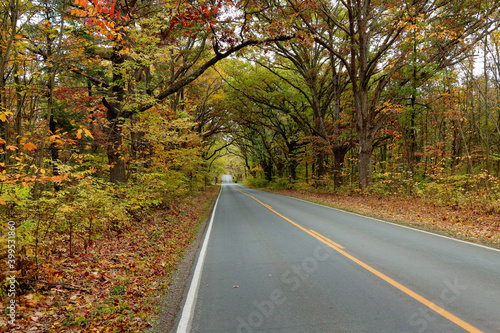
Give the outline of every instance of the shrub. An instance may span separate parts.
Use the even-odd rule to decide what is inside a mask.
[[[250,176],[246,178],[244,182],[245,185],[251,187],[256,187],[258,188],[262,187],[266,187],[269,183],[266,179],[257,177],[258,178],[255,178],[251,176]]]

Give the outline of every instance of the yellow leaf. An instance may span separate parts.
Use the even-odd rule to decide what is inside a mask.
[[[84,131],[86,136],[92,138],[93,138],[92,134],[91,133],[88,129],[84,128],[83,127],[83,131]]]
[[[6,122],[8,120],[7,117],[7,116],[12,115],[14,114],[11,112],[0,112],[0,119],[2,122]]]

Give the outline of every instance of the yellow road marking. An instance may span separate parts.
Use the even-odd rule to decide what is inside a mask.
[[[335,249],[335,250],[382,279],[398,289],[433,310],[441,315],[464,329],[469,332],[480,333],[483,332],[476,328],[442,308],[404,286],[392,279],[375,269],[349,254],[344,251],[340,249]]]
[[[482,333],[482,331],[478,329],[452,314],[446,310],[409,289],[382,273],[365,263],[344,251],[345,248],[318,233],[313,230],[308,230],[271,208],[271,207],[252,196],[242,191],[237,189],[233,185],[233,188],[247,196],[251,197],[256,201],[276,214],[300,229],[324,243],[332,248],[336,251],[380,278],[409,296],[423,304],[442,316],[469,332],[474,333]]]
[[[310,230],[313,234],[317,236],[316,238],[318,238],[326,243],[330,244],[336,247],[342,249],[346,249],[343,246],[335,242],[320,234],[313,230]]]
[[[333,244],[331,243],[333,242],[328,242],[328,240],[320,237],[311,232],[310,235],[312,236],[321,242],[332,248],[336,250],[339,250],[339,248]]]

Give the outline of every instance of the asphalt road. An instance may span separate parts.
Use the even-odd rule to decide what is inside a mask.
[[[226,178],[207,232],[175,332],[283,332],[292,333],[321,332],[381,332],[500,332],[500,251],[364,217],[286,197],[253,190],[230,182],[230,178]]]

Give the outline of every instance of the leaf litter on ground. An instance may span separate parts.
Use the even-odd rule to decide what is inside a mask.
[[[173,202],[169,210],[157,210],[148,217],[134,223],[115,234],[103,235],[84,251],[83,243],[76,247],[80,250],[72,257],[63,249],[57,253],[44,253],[39,258],[38,278],[29,280],[21,280],[23,285],[22,294],[17,296],[16,326],[12,327],[6,322],[7,316],[0,317],[0,332],[142,332],[152,327],[161,308],[160,297],[167,293],[172,275],[183,257],[184,250],[188,248],[194,239],[201,224],[208,216],[210,207],[218,193],[218,187],[212,187],[204,191]],[[5,302],[1,302],[1,311],[5,313]]]

